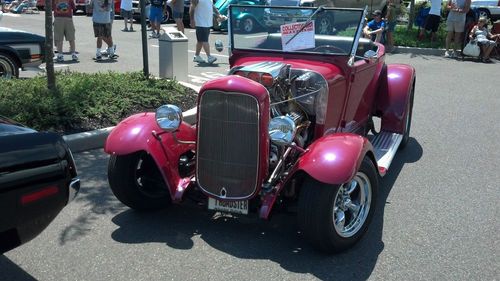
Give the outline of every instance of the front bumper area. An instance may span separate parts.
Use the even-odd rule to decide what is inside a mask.
[[[68,204],[75,199],[75,198],[79,192],[80,188],[80,179],[78,178],[73,178],[69,185],[68,198],[67,204]]]

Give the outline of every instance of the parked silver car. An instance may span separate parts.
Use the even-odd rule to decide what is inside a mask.
[[[295,7],[299,6],[304,7],[317,7],[321,6],[343,8],[363,8],[368,6],[369,16],[373,10],[381,10],[384,15],[385,13],[387,0],[360,0],[356,1],[344,0],[268,0],[267,5],[276,7],[277,6],[282,6],[285,8],[279,9],[265,9],[263,19],[264,25],[269,32],[275,32],[280,29],[280,25],[293,22],[292,19],[295,21],[304,21],[311,15],[314,10],[305,10],[290,9],[285,7]],[[331,34],[334,24],[341,24],[349,22],[351,18],[342,18],[342,14],[339,14],[337,18],[332,18],[333,14],[326,16],[318,16],[315,24],[319,34]],[[302,14],[296,14],[298,10]]]
[[[500,1],[496,0],[472,0],[471,3],[471,7],[476,8],[478,9],[479,13],[480,16],[484,16],[489,18],[492,20],[500,19]]]

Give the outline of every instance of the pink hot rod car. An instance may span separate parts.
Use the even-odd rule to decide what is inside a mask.
[[[229,25],[231,71],[227,76],[205,83],[199,92],[196,119],[191,125],[183,120],[182,112],[174,105],[163,105],[154,113],[142,113],[131,116],[116,126],[107,139],[105,151],[111,155],[108,173],[110,187],[120,201],[134,209],[160,208],[191,199],[211,210],[243,214],[256,214],[266,220],[278,205],[296,211],[299,225],[305,238],[316,248],[325,252],[337,252],[348,248],[358,241],[366,231],[375,210],[379,178],[386,174],[396,152],[408,143],[410,130],[415,82],[415,70],[411,66],[400,64],[385,64],[384,46],[361,37],[366,10],[326,8],[279,7],[291,10],[286,14],[307,19],[301,22],[292,19],[276,33],[257,31],[250,34]],[[271,6],[246,6],[232,5],[228,18],[237,18],[240,11],[258,13]],[[327,32],[317,32],[315,26],[325,17],[340,20]]]

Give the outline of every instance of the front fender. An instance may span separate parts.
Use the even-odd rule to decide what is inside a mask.
[[[381,115],[382,122],[381,125],[381,130],[403,134],[405,129],[404,119],[411,92],[415,78],[415,69],[409,65],[399,64],[388,64],[386,70],[388,75],[382,75],[381,77],[379,94],[377,98],[377,110]]]
[[[364,157],[368,154],[373,161],[373,148],[370,142],[365,138],[359,135],[347,133],[331,134],[322,137],[308,147],[307,152],[299,159],[297,169],[303,171],[318,181],[330,184],[341,184],[347,182],[352,179],[358,170]]]
[[[173,200],[177,201],[182,194],[190,180],[187,178],[180,178],[178,167],[180,155],[188,151],[196,149],[194,144],[182,144],[177,142],[171,133],[162,133],[158,139],[153,134],[153,132],[160,133],[164,131],[156,124],[155,113],[141,113],[133,115],[120,122],[110,133],[105,143],[104,150],[106,153],[116,155],[125,155],[140,151],[146,151],[153,158],[164,178],[169,188]],[[196,137],[196,129],[185,123],[182,123],[176,135],[179,140],[190,141],[195,141]]]

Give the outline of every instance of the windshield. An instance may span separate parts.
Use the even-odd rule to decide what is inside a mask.
[[[273,51],[299,53],[316,53],[338,55],[349,55],[353,49],[357,33],[363,19],[364,9],[348,9],[308,7],[277,6],[258,6],[232,5],[229,12],[230,24],[231,45],[233,49]],[[256,27],[251,29],[245,27],[250,18],[254,20]],[[283,0],[277,2],[297,3],[301,1]],[[277,0],[272,0],[271,5]],[[308,25],[304,26],[309,19]]]

